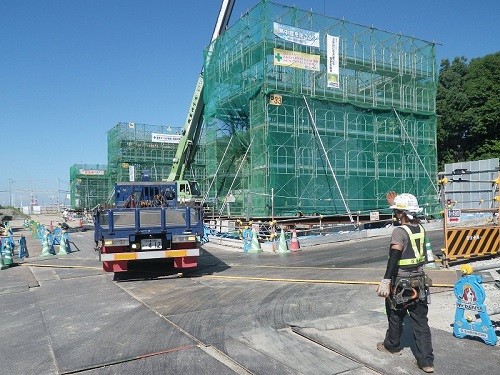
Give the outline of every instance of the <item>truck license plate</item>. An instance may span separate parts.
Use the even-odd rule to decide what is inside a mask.
[[[155,250],[162,249],[162,243],[161,239],[142,239],[141,242],[141,248],[145,250]]]

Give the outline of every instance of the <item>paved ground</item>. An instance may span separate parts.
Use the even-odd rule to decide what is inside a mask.
[[[0,374],[136,374],[140,373],[231,374],[417,374],[422,372],[411,366],[412,348],[409,331],[405,328],[403,357],[385,356],[376,351],[375,345],[383,336],[386,326],[381,300],[374,295],[374,284],[380,276],[380,270],[357,270],[359,284],[331,284],[332,280],[356,281],[343,269],[330,268],[309,270],[302,267],[300,277],[314,279],[311,283],[288,281],[299,276],[292,267],[258,267],[258,256],[251,260],[238,253],[228,253],[216,246],[207,246],[208,255],[202,259],[202,271],[187,278],[180,278],[174,273],[155,279],[137,282],[131,279],[116,283],[111,274],[104,274],[94,251],[91,231],[79,231],[77,222],[70,236],[72,253],[66,256],[40,257],[41,244],[16,221],[14,235],[26,235],[30,257],[22,261],[16,259],[17,266],[0,271],[0,329],[4,339],[0,341]],[[434,289],[429,315],[436,357],[436,374],[498,374],[498,346],[489,346],[480,341],[454,338],[451,333],[454,313],[453,293],[450,288],[443,287]],[[486,284],[488,308],[500,308],[500,291],[491,284]],[[40,217],[40,223],[47,225],[60,221],[58,217]],[[439,274],[444,285],[453,276],[453,272]],[[272,254],[259,256],[271,258]]]

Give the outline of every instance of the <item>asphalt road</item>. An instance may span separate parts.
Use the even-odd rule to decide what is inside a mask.
[[[0,344],[0,373],[13,374],[254,374],[417,374],[422,372],[411,365],[413,343],[407,326],[403,337],[404,355],[397,358],[376,352],[375,343],[383,339],[386,328],[383,300],[376,296],[375,287],[384,273],[389,237],[376,238],[305,248],[298,252],[282,254],[270,253],[250,254],[206,244],[197,269],[180,275],[167,264],[144,264],[135,271],[115,275],[103,273],[93,247],[93,231],[71,233],[72,253],[64,257],[29,257],[18,266],[1,271],[0,302],[2,309],[0,328],[7,339]],[[430,315],[436,359],[436,374],[498,373],[498,346],[493,347],[476,340],[458,339],[452,336],[454,305],[451,288],[456,276],[453,271],[432,271],[443,286],[435,289]],[[441,231],[429,232],[434,249],[442,247]],[[33,254],[39,242],[28,237]]]

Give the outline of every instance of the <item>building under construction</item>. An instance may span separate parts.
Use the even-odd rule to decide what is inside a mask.
[[[164,180],[168,177],[181,135],[182,128],[163,125],[154,125],[130,123],[117,123],[108,133],[108,167],[110,176],[113,182],[140,181],[143,174],[147,172],[152,180]],[[198,160],[192,165],[187,177],[193,179],[205,179],[203,151],[200,151]]]
[[[168,176],[179,140],[180,128],[176,128],[168,126],[128,123],[118,123],[107,133],[108,147],[108,163],[109,173],[113,182],[140,181],[143,173],[148,172],[152,180],[161,180]]]
[[[341,215],[387,208],[385,193],[390,190],[413,193],[431,210],[437,203],[436,177],[437,173],[435,100],[437,83],[434,43],[355,24],[342,20],[262,0],[227,30],[206,50],[204,70],[204,127],[201,139],[205,147],[206,178],[201,185],[218,213],[250,218],[261,217],[307,215]]]
[[[103,204],[108,200],[110,189],[110,180],[106,165],[76,164],[70,167],[70,204],[73,209],[91,209],[99,204]]]

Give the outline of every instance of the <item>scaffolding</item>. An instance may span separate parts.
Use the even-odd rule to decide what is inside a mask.
[[[140,181],[143,173],[148,172],[151,180],[161,181],[168,177],[179,141],[182,129],[178,127],[121,122],[114,126],[108,133],[108,165],[110,177],[113,182]],[[204,178],[204,167],[197,162],[188,173],[188,178]],[[203,160],[200,156],[199,160]]]
[[[110,182],[106,165],[75,164],[70,167],[70,203],[72,208],[81,210],[86,209],[90,210],[99,204],[104,205],[108,199]]]
[[[343,215],[352,212],[364,213],[387,208],[385,193],[390,190],[413,193],[430,212],[438,208],[436,179],[437,169],[435,100],[437,84],[434,43],[399,34],[395,34],[263,0],[245,14],[205,51],[204,92],[205,109],[202,136],[206,179],[198,179],[207,196],[218,212],[250,218],[280,216],[313,215]],[[332,63],[337,65],[338,76],[332,68]],[[337,46],[332,47],[332,35]]]

